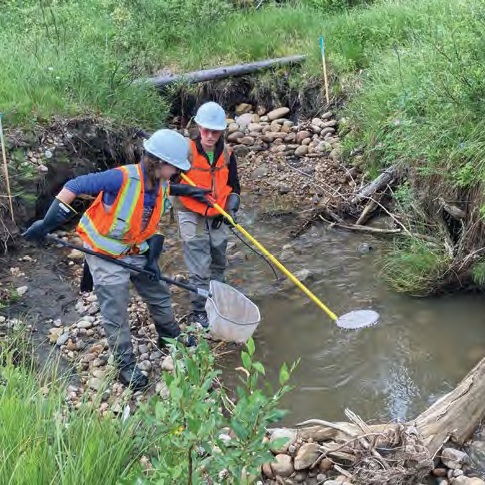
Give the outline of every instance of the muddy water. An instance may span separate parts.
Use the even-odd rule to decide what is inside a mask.
[[[372,307],[380,313],[381,319],[376,326],[355,331],[340,330],[302,293],[291,286],[274,285],[271,270],[256,257],[242,258],[249,252],[238,242],[233,251],[229,280],[248,294],[254,294],[253,298],[260,308],[263,319],[255,335],[258,357],[266,367],[268,381],[276,385],[280,364],[301,360],[291,379],[294,390],[283,399],[282,406],[290,411],[284,421],[289,425],[310,418],[336,420],[345,419],[344,410],[347,406],[367,420],[409,419],[418,414],[438,397],[452,389],[485,353],[485,297],[476,295],[464,295],[427,299],[414,299],[391,291],[379,277],[375,260],[384,249],[383,242],[364,236],[335,231],[321,226],[313,228],[297,240],[287,257],[287,266],[293,270],[309,269],[314,274],[306,283],[337,315],[352,310]],[[245,213],[242,222],[276,255],[281,254],[282,247],[288,240],[288,221],[253,222],[258,214]],[[232,370],[240,361],[234,356],[225,364],[230,380],[234,377]],[[374,249],[364,254],[358,251],[359,243],[369,243]]]

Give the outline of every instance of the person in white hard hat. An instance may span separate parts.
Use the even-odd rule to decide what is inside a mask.
[[[200,106],[195,117],[199,130],[198,138],[190,142],[190,159],[191,167],[187,174],[198,187],[208,189],[215,200],[222,207],[235,219],[240,203],[240,186],[235,155],[224,142],[224,132],[226,128],[226,116],[223,108],[215,102],[207,102]],[[210,280],[224,281],[224,275],[226,267],[227,233],[223,220],[215,208],[209,207],[201,201],[181,196],[177,204],[179,228],[182,241],[185,262],[189,272],[190,283],[208,290]],[[209,324],[205,310],[205,299],[195,294],[192,296],[193,314],[193,321],[206,328]]]
[[[131,335],[128,321],[129,285],[131,281],[148,306],[159,336],[159,346],[165,345],[165,338],[179,338],[181,331],[174,318],[169,291],[166,284],[159,279],[160,275],[158,260],[162,251],[164,237],[159,231],[160,216],[166,211],[169,193],[173,195],[183,195],[203,203],[208,190],[168,183],[171,177],[190,168],[188,141],[176,131],[163,129],[156,132],[144,143],[144,154],[141,163],[122,166],[99,173],[84,175],[68,181],[52,203],[43,220],[35,221],[23,235],[27,240],[40,241],[50,232],[69,220],[76,213],[70,205],[79,194],[95,195],[96,199],[83,215],[76,230],[86,246],[96,252],[115,258],[152,273],[152,278],[142,273],[136,273],[93,255],[87,255],[85,260],[90,271],[103,318],[103,324],[109,345],[119,370],[120,380],[134,390],[140,390],[148,386],[148,379],[137,366],[131,342]],[[187,345],[195,345],[195,339],[189,335],[183,342]]]

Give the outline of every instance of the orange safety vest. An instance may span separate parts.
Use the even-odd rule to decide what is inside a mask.
[[[142,231],[142,219],[144,204],[144,177],[140,164],[117,167],[123,174],[123,183],[112,206],[106,211],[102,200],[103,192],[99,194],[93,203],[83,215],[77,227],[77,231],[82,240],[90,246],[97,252],[115,257],[122,257],[127,254],[137,254],[145,252],[148,248],[146,241],[156,232],[158,224],[165,208],[169,193],[169,183],[161,183],[154,208],[147,226]]]
[[[202,188],[211,189],[211,194],[216,200],[219,205],[224,209],[228,195],[232,192],[232,188],[228,184],[230,153],[229,148],[225,145],[221,154],[215,163],[211,166],[206,157],[198,152],[196,143],[192,140],[190,143],[189,159],[191,163],[191,168],[186,175],[198,186]],[[205,216],[212,217],[220,214],[215,208],[210,208],[205,204],[185,196],[178,198],[185,208]],[[183,181],[180,183],[187,183]]]

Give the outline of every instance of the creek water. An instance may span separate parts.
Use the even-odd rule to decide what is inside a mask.
[[[256,208],[252,214],[244,213],[241,223],[293,271],[309,270],[312,274],[304,283],[338,315],[356,309],[372,308],[380,313],[380,319],[376,326],[358,330],[341,330],[312,302],[298,289],[287,282],[275,284],[271,270],[261,259],[253,255],[235,237],[236,245],[231,251],[228,281],[252,298],[261,310],[262,320],[254,336],[257,349],[256,356],[266,367],[266,381],[277,386],[280,365],[300,361],[290,380],[293,390],[281,401],[281,407],[289,411],[282,424],[291,425],[307,419],[345,420],[344,409],[349,408],[368,421],[404,420],[414,417],[440,396],[452,389],[485,354],[485,297],[478,295],[455,295],[424,299],[412,298],[392,291],[380,277],[377,265],[378,258],[386,248],[387,241],[330,229],[323,225],[314,227],[287,246],[289,225],[283,219],[254,223],[258,212]],[[240,364],[239,353],[227,357],[224,363],[226,379],[235,380],[234,368]],[[365,253],[358,251],[361,243],[368,243],[373,249]]]

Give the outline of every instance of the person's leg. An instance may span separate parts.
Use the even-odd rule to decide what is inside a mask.
[[[189,279],[191,284],[200,288],[209,290],[211,258],[210,242],[206,219],[196,213],[179,211],[178,216],[180,235],[182,240],[182,244],[185,263],[189,274]],[[192,293],[191,298],[194,314],[205,314],[205,305],[206,299],[199,295]]]
[[[131,334],[128,321],[129,287],[129,271],[115,264],[101,259],[92,255],[86,255],[86,260],[93,278],[94,288],[100,307],[103,320],[103,325],[110,349],[114,357],[115,364],[119,370],[120,379],[124,384],[129,385],[134,389],[140,389],[147,386],[147,378],[137,369],[131,341]]]
[[[173,311],[169,289],[165,282],[152,280],[147,275],[140,273],[132,272],[131,276],[131,280],[140,296],[141,296],[147,305],[159,336],[162,337],[175,338],[179,336],[180,332],[180,328],[176,322]],[[145,266],[145,256],[141,255],[130,258],[130,264],[141,269]]]
[[[225,271],[227,264],[227,258],[226,254],[227,250],[228,238],[227,229],[223,223],[218,229],[214,229],[209,223],[210,239],[211,262],[210,267],[210,278],[217,281],[224,282],[225,278]]]

